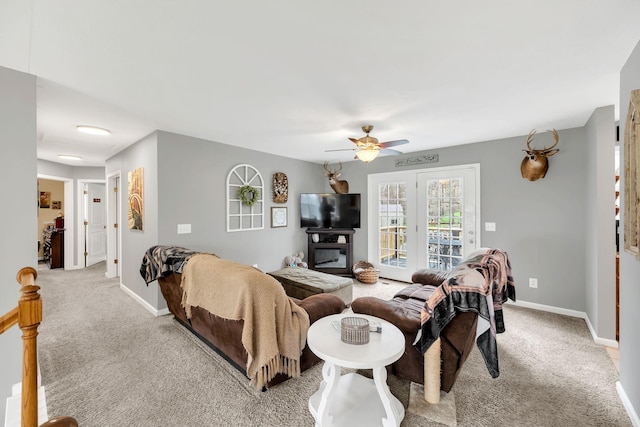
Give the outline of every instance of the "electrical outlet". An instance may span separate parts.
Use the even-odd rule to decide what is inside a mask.
[[[529,287],[534,288],[538,288],[538,279],[536,278],[529,278]]]
[[[191,224],[178,224],[177,227],[177,234],[187,234],[191,233]]]

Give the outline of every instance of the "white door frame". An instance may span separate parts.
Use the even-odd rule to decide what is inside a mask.
[[[122,217],[122,198],[120,197],[122,189],[122,178],[121,169],[111,173],[107,176],[106,195],[106,206],[107,214],[106,218],[107,228],[107,253],[106,270],[105,275],[107,278],[120,277],[121,273],[121,264],[122,244],[122,223],[120,220]],[[117,193],[114,189],[117,183]],[[117,258],[118,262],[114,262]]]

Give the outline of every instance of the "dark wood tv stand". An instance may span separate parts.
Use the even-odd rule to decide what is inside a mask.
[[[306,230],[308,237],[308,267],[314,270],[327,273],[345,276],[352,276],[353,254],[353,236],[356,231],[352,229],[324,228],[311,228]],[[314,241],[314,235],[317,235],[317,241]]]

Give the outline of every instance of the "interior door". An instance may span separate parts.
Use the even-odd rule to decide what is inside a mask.
[[[90,266],[106,259],[106,237],[105,184],[95,183],[87,183],[85,189],[85,231],[85,266]]]

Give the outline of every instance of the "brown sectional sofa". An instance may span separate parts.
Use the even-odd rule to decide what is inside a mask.
[[[159,285],[169,310],[182,325],[193,333],[239,370],[246,375],[247,353],[242,343],[243,320],[229,320],[217,316],[200,307],[191,307],[192,318],[188,319],[185,310],[182,306],[182,290],[180,285],[182,277],[180,273],[171,272],[158,278]],[[293,298],[290,299],[308,313],[311,324],[324,316],[341,313],[344,308],[344,302],[340,297],[330,294],[317,294],[301,300]],[[300,360],[300,372],[308,369],[321,360],[305,345]],[[283,374],[278,374],[266,384],[268,388],[289,378]]]

